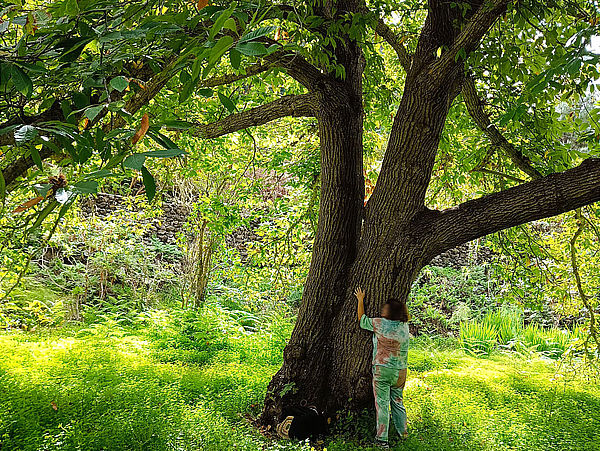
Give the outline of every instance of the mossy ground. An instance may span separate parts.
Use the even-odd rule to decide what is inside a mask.
[[[63,328],[32,333],[16,332],[0,334],[0,449],[49,450],[148,450],[311,449],[305,444],[264,438],[248,421],[245,416],[258,414],[270,376],[278,369],[284,338],[269,330],[252,333],[230,334],[225,344],[216,347],[198,363],[177,359],[178,345],[173,345],[168,359],[164,358],[164,346],[157,346],[157,328],[125,328],[112,323],[89,329]],[[593,381],[571,371],[559,362],[498,354],[485,358],[471,357],[458,349],[417,341],[410,352],[410,372],[405,395],[410,424],[410,436],[404,443],[395,443],[395,449],[420,450],[476,450],[509,449],[546,450],[600,450],[600,387]],[[369,413],[361,416],[341,415],[333,435],[324,443],[328,450],[370,449],[373,420]]]

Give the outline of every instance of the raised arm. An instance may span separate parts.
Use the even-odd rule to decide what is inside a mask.
[[[363,301],[365,296],[365,292],[362,290],[363,289],[359,287],[355,290],[354,294],[357,298],[358,301],[357,308],[358,321],[360,321],[365,312],[364,311],[364,305]]]

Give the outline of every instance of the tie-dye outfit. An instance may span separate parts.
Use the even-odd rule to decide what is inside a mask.
[[[390,403],[391,405],[391,416],[397,431],[401,435],[406,432],[406,412],[403,402],[403,382],[398,380],[402,372],[405,377],[409,344],[409,331],[407,322],[394,321],[383,318],[369,318],[364,314],[360,321],[360,327],[374,332],[373,337],[373,386],[376,409],[377,430],[376,437],[378,441],[387,442],[390,416]],[[401,382],[399,387],[397,382]]]

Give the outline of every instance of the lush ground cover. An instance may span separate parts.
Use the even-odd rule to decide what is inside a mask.
[[[276,440],[262,436],[248,419],[258,414],[267,384],[281,362],[281,354],[295,318],[285,311],[272,314],[268,321],[243,327],[245,320],[214,306],[198,312],[158,311],[140,316],[131,325],[109,318],[92,326],[39,329],[35,332],[4,332],[0,337],[0,449],[52,450],[131,449],[197,449],[216,450],[239,449],[309,449],[310,445]],[[416,340],[410,354],[410,372],[405,395],[410,424],[410,438],[405,442],[396,444],[397,449],[464,449],[595,450],[600,448],[600,388],[597,382],[569,369],[559,361],[496,352],[484,359],[465,354],[452,340],[441,341]],[[328,450],[370,449],[373,425],[371,413],[355,419],[342,413],[325,445]]]

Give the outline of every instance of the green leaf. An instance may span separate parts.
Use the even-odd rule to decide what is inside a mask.
[[[455,56],[455,62],[456,62],[461,58],[465,61],[467,57],[466,52],[464,48],[460,48],[456,55]]]
[[[42,197],[46,197],[48,192],[52,187],[52,185],[48,183],[44,184],[35,184],[33,187],[37,194]]]
[[[159,158],[167,158],[179,156],[187,154],[188,153],[180,149],[169,149],[165,150],[149,151],[139,154],[144,155],[148,157]]]
[[[27,74],[16,65],[11,65],[11,78],[17,90],[22,93],[25,97],[29,98],[33,92],[33,85],[32,81]]]
[[[231,113],[233,113],[236,109],[235,105],[229,97],[221,93],[217,93],[220,101],[227,110]]]
[[[261,27],[246,34],[241,38],[240,37],[239,43],[243,43],[251,41],[265,36],[270,33],[274,31],[277,27],[273,26],[268,26],[266,27]]]
[[[19,145],[23,143],[31,140],[35,138],[38,134],[37,128],[31,125],[23,125],[14,131],[15,142]]]
[[[40,226],[45,218],[60,204],[56,201],[54,201],[50,203],[41,211],[36,220],[33,224],[29,230],[34,230]]]
[[[230,17],[225,22],[223,26],[224,29],[228,29],[232,31],[237,34],[237,27],[236,23],[234,19]]]
[[[126,77],[122,76],[118,76],[113,78],[110,80],[110,86],[117,90],[117,91],[122,92],[129,86],[129,83]]]
[[[214,95],[214,91],[212,89],[208,88],[202,88],[200,89],[196,92],[204,97],[209,98],[213,96]]]
[[[83,194],[96,193],[98,189],[98,182],[94,180],[83,180],[85,181],[80,181],[72,185],[72,188],[76,191]]]
[[[43,168],[42,160],[38,150],[36,146],[31,146],[30,151],[33,162],[38,166],[38,168],[42,170]]]
[[[64,0],[64,1],[59,9],[59,15],[68,15],[66,16],[74,17],[78,15],[80,11],[77,1],[78,0]]]
[[[192,65],[192,78],[197,80],[199,76],[202,68],[202,63],[203,59],[197,57],[194,61]]]
[[[164,121],[164,126],[171,129],[184,130],[190,129],[194,124],[190,123],[186,121],[176,120],[166,120],[168,121]]]
[[[101,170],[94,171],[89,173],[85,175],[84,176],[85,179],[93,179],[109,177],[115,175],[111,171],[104,169],[99,169]]]
[[[138,153],[139,154],[134,154],[130,155],[123,161],[123,165],[126,167],[137,170],[141,170],[142,167],[145,161],[146,157],[145,155]]]
[[[211,51],[208,61],[208,66],[213,66],[231,46],[233,43],[233,38],[230,36],[222,36],[217,42]]]
[[[181,103],[185,102],[191,95],[193,91],[197,84],[198,79],[190,79],[189,82],[184,85],[179,95],[178,102]]]
[[[222,12],[213,25],[210,31],[209,36],[209,40],[213,40],[215,36],[219,33],[225,24],[225,23],[230,17],[234,10],[237,5],[236,1],[232,3],[228,9]]]
[[[236,49],[231,49],[231,50],[229,54],[231,66],[235,69],[239,69],[241,61],[241,56],[240,52]]]
[[[15,125],[11,125],[0,129],[0,136],[12,131],[20,126],[21,125],[17,124]]]
[[[576,58],[567,64],[566,68],[565,68],[569,75],[574,76],[580,75],[580,69],[582,62],[580,59]]]
[[[146,194],[148,201],[152,201],[156,193],[156,183],[152,175],[145,166],[142,166],[141,169],[143,181],[145,188]]]
[[[65,52],[59,57],[59,61],[64,62],[72,62],[78,59],[86,45],[96,38],[94,37],[78,37],[76,38],[70,39],[64,42],[63,45]]]
[[[86,109],[84,113],[85,117],[89,119],[90,121],[94,121],[94,120],[98,115],[105,107],[104,103],[103,105],[100,105],[92,107]]]
[[[267,54],[267,49],[262,43],[256,42],[247,42],[245,43],[238,43],[235,48],[238,51],[242,54],[249,56],[259,56]]]

